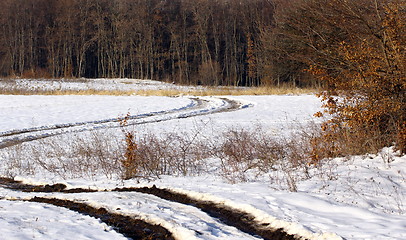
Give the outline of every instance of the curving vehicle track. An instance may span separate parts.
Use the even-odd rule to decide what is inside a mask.
[[[78,189],[66,189],[65,184],[43,185],[27,185],[12,179],[0,178],[0,187],[17,191],[9,194],[7,200],[43,203],[62,207],[97,218],[111,226],[118,232],[131,239],[184,239],[191,240],[195,239],[218,240],[222,239],[239,240],[260,239],[273,240],[277,239],[286,240],[294,240],[299,238],[288,234],[281,229],[270,228],[265,224],[258,224],[250,213],[243,212],[218,203],[200,200],[168,189],[157,188],[157,186],[137,188],[120,188],[100,190]],[[143,231],[146,227],[149,231]],[[116,202],[120,202],[119,207]]]
[[[190,97],[191,102],[186,107],[173,109],[164,111],[160,111],[137,115],[132,115],[126,116],[126,125],[138,125],[166,121],[176,119],[187,118],[229,111],[233,111],[251,106],[237,101],[226,98],[204,97]],[[120,127],[120,122],[125,118],[112,118],[108,119],[105,119],[93,121],[57,124],[49,126],[45,126],[0,132],[0,149],[25,142],[37,140],[53,136],[69,133],[81,132],[106,128],[116,128]]]

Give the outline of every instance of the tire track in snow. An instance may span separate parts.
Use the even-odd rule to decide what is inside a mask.
[[[154,185],[153,187],[131,188],[116,188],[111,191],[124,192],[137,192],[154,195],[156,197],[181,204],[188,205],[195,207],[206,213],[213,218],[218,219],[225,224],[236,228],[242,232],[249,234],[251,236],[257,236],[267,240],[288,240],[305,239],[287,233],[281,228],[276,229],[272,228],[267,228],[269,225],[259,225],[254,221],[255,217],[249,213],[230,208],[222,204],[218,204],[208,201],[197,200],[185,194],[175,192],[168,189],[158,188]]]
[[[130,239],[142,239],[173,240],[175,239],[169,231],[165,228],[159,225],[149,223],[143,220],[128,216],[110,212],[103,207],[97,208],[81,202],[63,199],[38,197],[32,197],[34,198],[25,199],[24,201],[41,203],[48,204],[69,209],[70,210],[99,219],[103,222],[110,226],[115,230]]]
[[[211,114],[222,112],[233,111],[243,108],[249,107],[251,105],[245,105],[237,101],[224,98],[216,98],[190,97],[191,103],[185,107],[162,111],[153,112],[137,115],[131,115],[127,117],[127,126],[161,122],[176,119],[187,118]],[[46,138],[67,133],[74,133],[109,128],[116,128],[120,127],[120,123],[124,118],[115,118],[92,121],[51,125],[49,126],[45,126],[0,132],[0,149],[16,145],[22,143]]]
[[[176,202],[166,200],[153,195],[137,192],[105,192],[74,194],[58,194],[58,198],[78,201],[87,203],[93,206],[99,206],[112,210],[121,214],[140,216],[147,221],[159,218],[158,223],[162,222],[171,223],[163,225],[174,234],[175,238],[187,240],[196,240],[200,239],[205,240],[259,240],[259,238],[243,232],[235,227],[227,225],[218,219],[209,215],[200,209],[193,206]]]
[[[104,215],[106,211],[113,214],[117,214],[121,216],[134,216],[150,224],[159,225],[166,228],[176,239],[195,240],[193,239],[216,240],[259,240],[260,238],[246,233],[238,229],[223,222],[222,219],[214,218],[199,208],[191,204],[186,204],[161,198],[155,195],[126,189],[102,190],[98,191],[86,189],[66,189],[65,184],[41,185],[28,185],[12,179],[4,178],[0,178],[0,187],[16,190],[16,192],[7,194],[9,196],[19,196],[15,199],[47,203],[68,208],[91,216],[98,217],[88,213],[88,206],[92,207],[91,212],[92,214],[95,210],[98,215]],[[29,197],[34,194],[41,197]],[[102,219],[106,224],[111,225],[111,223],[107,222]],[[117,216],[113,216],[113,220],[118,218]],[[107,215],[108,218],[112,217]]]
[[[177,193],[168,189],[164,189],[155,187],[129,188],[117,188],[110,190],[101,191],[85,189],[66,189],[65,185],[61,184],[47,185],[43,186],[27,185],[11,179],[0,178],[0,186],[7,188],[25,192],[40,192],[44,193],[49,192],[72,193],[76,193],[71,196],[75,199],[80,198],[88,200],[92,198],[92,194],[102,194],[109,193],[108,197],[102,201],[105,203],[111,201],[114,193],[122,194],[121,198],[126,197],[134,200],[128,203],[127,207],[137,208],[141,211],[151,211],[151,205],[160,211],[160,216],[165,215],[165,221],[175,222],[178,226],[186,228],[195,232],[197,238],[214,240],[221,239],[256,239],[259,237],[268,240],[292,240],[299,239],[299,237],[288,234],[282,229],[274,229],[270,228],[266,225],[257,224],[254,220],[255,217],[249,213],[230,208],[222,204],[218,204],[207,201],[198,200],[181,193]],[[209,229],[212,235],[204,234],[201,229]],[[148,207],[147,210],[141,208],[143,200]],[[187,218],[188,225],[184,227],[185,218]],[[131,196],[126,196],[125,193],[134,194]],[[120,206],[121,209],[126,206]],[[134,201],[139,203],[133,203]]]
[[[112,118],[92,121],[88,121],[72,123],[66,123],[44,126],[30,128],[18,129],[2,132],[0,132],[0,137],[6,137],[24,134],[27,133],[32,133],[49,130],[53,130],[67,128],[75,127],[79,126],[104,124],[109,123],[118,123],[125,118],[123,117],[119,117],[115,118]],[[196,98],[190,98],[191,103],[181,108],[177,108],[173,109],[160,111],[145,113],[137,115],[132,115],[125,117],[131,120],[136,119],[141,119],[153,116],[157,116],[167,114],[184,110],[188,109],[199,108],[199,103]]]

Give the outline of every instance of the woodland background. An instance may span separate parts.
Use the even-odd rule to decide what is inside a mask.
[[[396,5],[397,11],[404,11],[404,1],[388,0],[383,1],[369,0],[344,1],[340,0],[139,0],[1,0],[0,7],[0,74],[4,76],[49,77],[85,77],[132,78],[164,80],[184,84],[251,86],[289,84],[295,86],[319,86],[323,81],[306,72],[311,66],[329,64],[328,69],[337,68],[337,50],[344,41],[358,44],[359,39],[375,42],[381,38],[388,6]]]
[[[270,1],[264,0],[232,1],[192,0],[74,0],[1,0],[0,5],[0,74],[5,75],[33,75],[55,77],[81,77],[94,78],[98,77],[152,79],[173,81],[184,84],[225,85],[242,85],[246,86],[259,85],[264,78],[262,55],[262,44],[260,36],[263,29],[271,28],[274,6]]]

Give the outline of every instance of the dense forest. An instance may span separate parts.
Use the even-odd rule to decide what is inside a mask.
[[[259,63],[261,43],[260,38],[261,30],[272,26],[273,4],[267,0],[228,1],[224,0],[51,0],[1,0],[0,5],[0,61],[0,71],[2,75],[47,75],[51,77],[122,77],[167,80],[185,84],[226,85],[259,85],[264,75]]]
[[[89,78],[104,77],[112,78],[121,77],[162,80],[186,84],[249,86],[289,84],[296,86],[318,85],[326,82],[314,75],[316,69],[322,68],[337,74],[343,66],[338,52],[344,43],[360,45],[360,38],[374,45],[379,54],[385,55],[388,34],[384,32],[386,18],[395,11],[404,16],[405,4],[403,0],[355,0],[351,1],[337,0],[138,0],[0,0],[0,76],[45,77],[85,77]]]

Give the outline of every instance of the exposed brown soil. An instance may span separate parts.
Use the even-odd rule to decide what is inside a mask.
[[[112,191],[122,192],[129,191],[145,193],[154,195],[163,199],[193,206],[198,208],[210,215],[210,216],[218,219],[229,226],[233,226],[242,231],[252,235],[261,237],[266,240],[297,240],[298,238],[292,235],[288,234],[282,229],[273,229],[265,228],[268,226],[255,224],[253,220],[254,218],[251,214],[239,211],[240,210],[233,209],[223,205],[219,205],[212,202],[196,200],[184,194],[176,193],[166,189],[161,189],[154,186],[153,187],[133,188],[117,188]]]
[[[26,192],[52,192],[73,193],[94,192],[96,192],[96,190],[78,188],[72,189],[66,189],[66,185],[60,183],[49,185],[34,185],[24,184],[19,181],[16,181],[12,179],[8,178],[1,178],[0,176],[0,186],[6,188],[19,191]]]
[[[176,193],[168,189],[164,189],[158,188],[154,185],[153,187],[131,188],[116,188],[110,191],[121,192],[137,192],[154,195],[160,198],[171,201],[189,205],[196,207],[213,217],[230,226],[234,226],[238,229],[251,235],[258,236],[266,240],[292,240],[303,239],[286,233],[283,229],[270,229],[267,224],[259,225],[254,222],[254,216],[248,213],[244,212],[222,205],[207,201],[196,200],[184,194]],[[92,192],[97,192],[94,190],[77,188],[75,189],[66,189],[65,184],[60,184],[36,186],[23,184],[20,182],[5,178],[0,178],[0,186],[11,189],[27,192],[58,192],[69,193]],[[55,200],[55,202],[61,201],[65,200]]]
[[[38,197],[35,197],[27,201],[33,202],[44,203],[66,208],[78,212],[82,214],[88,215],[99,219],[108,225],[113,227],[116,231],[122,234],[126,237],[132,239],[153,240],[151,239],[160,240],[174,240],[174,238],[170,232],[164,228],[158,225],[150,224],[138,219],[131,218],[131,217],[108,212],[105,208],[95,208],[83,203],[73,202],[75,201],[64,200],[52,198],[51,199]]]

